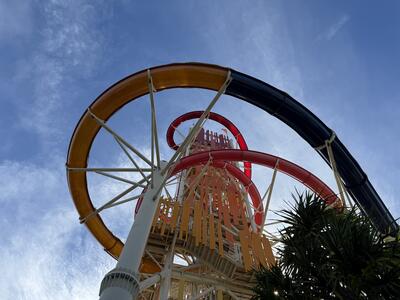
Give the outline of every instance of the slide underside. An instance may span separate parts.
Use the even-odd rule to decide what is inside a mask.
[[[325,141],[331,138],[333,131],[329,128],[317,117],[305,107],[285,92],[279,90],[261,81],[247,75],[231,70],[233,79],[226,91],[226,94],[236,97],[255,105],[281,120],[293,129],[306,141],[314,148],[324,145]],[[339,173],[343,180],[347,189],[353,198],[364,212],[381,232],[396,234],[399,226],[377,193],[359,164],[342,143],[336,136],[331,145]],[[326,148],[318,151],[329,164],[328,154]]]

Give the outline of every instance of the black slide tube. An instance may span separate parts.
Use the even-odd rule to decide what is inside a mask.
[[[323,145],[332,135],[333,131],[329,128],[316,116],[299,102],[286,93],[266,83],[252,77],[236,71],[232,70],[232,80],[226,91],[226,94],[242,99],[262,109],[281,120],[294,130],[306,141],[314,148]],[[377,193],[364,172],[358,163],[342,143],[337,136],[331,144],[337,166],[338,171],[352,197],[357,203],[365,215],[369,217],[372,222],[380,232],[396,235],[399,227],[395,220]],[[322,149],[320,153],[327,163],[330,163],[326,149]]]

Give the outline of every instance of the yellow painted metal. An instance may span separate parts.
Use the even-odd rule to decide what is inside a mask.
[[[197,246],[200,244],[201,240],[201,211],[200,202],[197,200],[196,199],[194,206],[194,216],[193,223],[192,234],[195,238],[195,245]]]
[[[224,254],[223,245],[222,230],[222,226],[220,222],[220,220],[219,218],[217,219],[218,223],[217,227],[218,233],[218,251],[220,256],[223,256]]]
[[[217,300],[223,300],[223,291],[221,290],[217,290]]]
[[[264,254],[266,258],[269,265],[271,266],[276,264],[276,261],[272,251],[271,245],[267,237],[263,236],[261,238],[264,250]]]
[[[215,249],[215,225],[214,220],[214,216],[213,212],[210,216],[209,229],[209,235],[210,249],[213,250]]]
[[[163,200],[163,206],[161,214],[163,215],[163,219],[166,220],[164,219],[168,218],[168,213],[170,205],[170,203],[169,199],[165,198]],[[161,223],[161,230],[160,234],[163,236],[165,233],[165,231],[167,224],[165,221],[163,221]]]
[[[240,207],[240,218],[242,222],[243,225],[247,225],[248,221],[247,223],[246,212],[246,210],[244,202],[245,201],[241,202]]]
[[[251,270],[251,264],[252,266],[251,257],[249,251],[249,242],[250,236],[248,235],[246,230],[240,230],[239,233],[239,237],[241,248],[242,257],[243,259],[244,269],[247,271]]]
[[[183,239],[183,235],[185,232],[185,238],[187,237],[189,224],[189,220],[191,211],[191,207],[189,201],[184,201],[183,204],[183,208],[181,222],[180,227],[179,238],[182,239]]]
[[[229,69],[213,65],[190,63],[174,64],[152,68],[151,72],[155,89],[159,91],[170,88],[180,87],[178,88],[191,87],[203,88],[217,91],[222,85],[226,79]],[[147,70],[143,70],[128,77],[120,81],[101,94],[89,107],[94,114],[103,120],[106,121],[121,108],[128,103],[144,95],[148,94],[148,83]],[[91,146],[97,134],[100,129],[100,125],[92,118],[89,112],[85,112],[81,118],[75,129],[70,143],[66,165],[72,168],[86,168]],[[94,212],[95,208],[92,203],[88,192],[86,172],[75,172],[67,171],[67,175],[70,192],[78,212],[81,219]],[[91,232],[108,253],[114,257],[117,258],[121,252],[123,245],[120,239],[113,234],[107,227],[99,215],[96,215],[88,220],[85,224]]]
[[[252,232],[251,236],[252,240],[252,246],[253,254],[257,259],[259,264],[260,264],[264,267],[268,267],[267,262],[264,251],[263,252],[263,247],[260,234]]]
[[[157,226],[158,221],[160,212],[161,202],[162,204],[161,198],[160,201],[158,203],[157,208],[155,214],[153,218],[152,226],[153,232]]]
[[[228,204],[224,204],[222,205],[223,211],[223,216],[224,226],[225,226],[229,229],[233,228],[232,227],[231,224],[231,217],[229,213]],[[227,230],[225,230],[225,236],[229,243],[233,244],[234,241],[232,233]]]
[[[184,297],[184,289],[185,283],[183,279],[180,279],[178,287],[178,295],[177,299],[180,300],[185,300]]]
[[[207,215],[205,210],[203,210],[202,225],[202,241],[203,245],[207,245],[208,239],[208,215]]]
[[[178,218],[180,211],[180,206],[179,202],[175,201],[174,204],[172,214],[170,226],[172,232],[174,232],[175,229],[177,224]]]
[[[227,191],[228,195],[229,211],[232,216],[233,222],[237,227],[238,224],[238,215],[239,211],[238,206],[236,195],[236,186],[235,186],[231,183],[230,183]]]

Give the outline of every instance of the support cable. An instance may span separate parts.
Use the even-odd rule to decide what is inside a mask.
[[[106,206],[104,209],[107,209],[113,207],[129,202],[140,198],[144,196],[144,193],[131,197],[127,198],[123,200],[118,201]]]
[[[156,118],[155,104],[154,99],[154,94],[152,93],[156,92],[156,91],[153,84],[153,80],[151,74],[151,72],[148,68],[147,72],[148,80],[148,86],[150,98],[152,117],[151,115],[152,121],[152,138],[154,142],[157,162],[157,168],[160,168],[160,154],[159,147],[158,134]]]
[[[267,200],[265,206],[263,218],[263,222],[262,220],[260,234],[262,234],[265,223],[265,222],[269,207],[272,196],[272,194],[275,182],[278,169],[279,159],[277,159],[274,169],[272,177],[271,182],[267,190],[268,192]],[[261,202],[262,203],[264,199],[264,197]]]
[[[163,268],[162,267],[152,254],[146,249],[145,252],[153,261],[162,271]]]
[[[146,172],[151,172],[151,169],[149,168],[140,168],[83,168],[67,167],[67,171],[72,172],[117,172],[141,172],[139,171]]]
[[[163,174],[165,173],[181,154],[184,153],[191,140],[197,135],[201,128],[206,118],[218,100],[225,92],[228,86],[232,79],[230,70],[227,73],[227,77],[225,81],[220,88],[215,96],[206,109],[197,121],[195,125],[189,133],[188,135],[167,164],[162,173]]]
[[[131,145],[126,141],[119,135],[106,124],[103,120],[99,118],[88,108],[88,110],[87,110],[89,113],[99,125],[105,129],[112,135],[116,138],[120,140],[121,144],[122,143],[132,151],[139,157],[152,167],[154,167],[154,165],[139,151]]]
[[[139,186],[144,188],[146,186],[137,182],[132,181],[122,177],[117,176],[107,173],[101,171],[97,171],[94,173],[101,175],[126,183]],[[146,180],[148,179],[146,178],[145,178]]]
[[[142,176],[146,181],[148,184],[149,182],[142,170],[141,170],[139,166],[126,149],[124,145],[118,139],[114,137],[114,138],[118,144],[127,156],[128,158],[138,170]]]
[[[215,290],[215,287],[210,287],[212,288],[209,288],[203,291],[197,295],[190,298],[190,300],[197,300],[205,297],[211,293]]]
[[[325,144],[315,148],[315,149],[320,151],[325,148],[326,148],[328,154],[329,162],[333,171],[335,180],[336,181],[339,193],[339,198],[342,202],[344,207],[347,207],[346,201],[345,197],[348,197],[347,191],[345,186],[344,185],[340,175],[337,169],[337,167],[332,148],[332,144],[336,137],[336,134],[333,130],[332,133],[329,139],[324,142],[324,143]]]
[[[141,185],[146,181],[144,179],[133,185],[132,186],[122,192],[98,208],[91,212],[86,216],[82,218],[81,217],[80,223],[85,223],[92,217],[99,214],[101,211],[107,208],[112,204],[114,203],[127,194],[132,191],[137,187]]]
[[[185,139],[186,136],[177,128],[179,127],[172,126],[175,131],[182,137]]]

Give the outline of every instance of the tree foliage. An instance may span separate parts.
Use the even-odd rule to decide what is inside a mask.
[[[346,210],[340,213],[334,209],[328,208],[323,200],[311,193],[305,193],[294,196],[295,204],[288,210],[280,211],[281,221],[287,225],[281,230],[282,242],[278,252],[279,263],[270,269],[260,269],[257,273],[257,285],[254,289],[256,296],[252,299],[400,299],[400,244],[398,239],[384,240],[384,236],[376,230],[368,219],[353,210]]]

